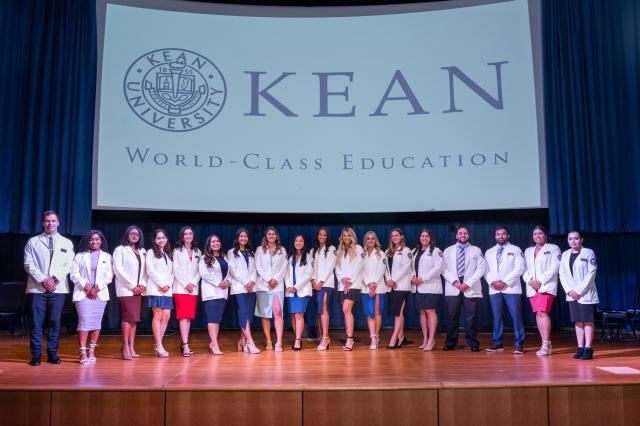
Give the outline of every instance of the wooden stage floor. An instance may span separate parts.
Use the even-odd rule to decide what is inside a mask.
[[[575,343],[570,332],[553,336],[554,354],[548,357],[536,357],[538,335],[527,334],[528,346],[525,355],[512,354],[512,335],[507,335],[505,352],[473,353],[466,349],[444,352],[440,349],[444,335],[439,336],[438,351],[420,352],[418,342],[398,350],[369,350],[367,333],[356,333],[358,341],[354,352],[343,352],[339,341],[344,335],[339,331],[332,332],[332,348],[324,353],[315,351],[318,342],[303,340],[303,351],[293,352],[289,338],[283,353],[267,352],[255,355],[235,352],[236,332],[223,332],[220,340],[225,356],[214,356],[207,353],[208,338],[205,332],[195,331],[190,346],[197,354],[187,359],[178,355],[179,336],[166,337],[165,346],[172,354],[167,360],[151,356],[152,338],[144,335],[137,338],[137,349],[143,358],[126,362],[119,358],[120,339],[116,336],[100,337],[96,364],[80,365],[77,361],[77,342],[74,336],[65,335],[62,339],[59,354],[64,362],[60,365],[29,366],[28,339],[17,336],[0,336],[0,409],[22,406],[43,408],[41,421],[13,419],[9,424],[80,424],[74,406],[77,400],[97,401],[103,398],[105,407],[109,407],[108,424],[143,424],[271,424],[271,419],[287,418],[284,424],[341,424],[335,418],[323,423],[324,409],[351,420],[366,419],[366,424],[430,424],[466,424],[470,418],[463,413],[475,409],[475,424],[502,422],[509,424],[585,424],[602,419],[610,424],[640,424],[640,347],[632,342],[595,342],[595,359],[588,361],[574,360]],[[141,421],[133,421],[117,408],[130,399],[142,398],[141,403],[150,410]],[[217,409],[256,412],[242,421],[215,422]],[[212,415],[185,415],[184,407],[202,407]],[[481,335],[482,348],[490,345],[490,334]],[[413,329],[406,334],[416,342],[420,341],[419,333]],[[589,415],[581,421],[575,415],[576,411]],[[386,341],[391,332],[383,329],[382,338]],[[367,418],[368,405],[377,414]],[[93,411],[87,419],[96,417]],[[394,405],[403,409],[395,412]]]

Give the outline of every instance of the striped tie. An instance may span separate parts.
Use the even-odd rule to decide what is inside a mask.
[[[497,265],[497,269],[499,273],[501,259],[504,248],[503,246],[500,246],[497,251],[496,261]]]
[[[458,246],[457,267],[457,271],[458,277],[462,277],[464,276],[465,266],[465,247],[463,246]]]

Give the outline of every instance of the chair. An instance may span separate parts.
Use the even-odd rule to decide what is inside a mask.
[[[23,311],[25,296],[25,290],[26,284],[23,282],[9,281],[7,282],[0,282],[0,319],[8,319],[10,322],[9,328],[11,336],[15,334],[16,326],[16,319],[20,324],[22,333],[25,333],[25,325]]]
[[[629,320],[631,327],[633,333],[637,343],[640,343],[640,336],[636,334],[636,330],[640,325],[640,278],[636,282],[635,291],[632,309],[628,310]]]
[[[633,334],[635,340],[637,341],[636,329],[640,322],[640,309],[639,305],[640,301],[640,281],[637,280],[636,283],[633,304],[633,308],[628,310],[611,310],[603,309],[600,313],[602,317],[601,335],[600,340],[604,340],[605,331],[606,329],[608,338],[610,341],[614,335],[620,340],[622,340],[622,332],[625,330],[630,329]]]

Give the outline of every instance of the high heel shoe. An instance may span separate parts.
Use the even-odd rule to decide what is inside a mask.
[[[353,350],[355,346],[355,342],[353,336],[347,336],[347,339],[344,346],[343,347],[343,351],[351,351]],[[349,343],[349,339],[351,339],[351,345],[347,344]]]
[[[209,353],[213,355],[223,355],[223,352],[220,350],[218,345],[216,345],[214,346],[212,342],[209,346]]]
[[[266,351],[272,351],[274,348],[271,340],[267,340],[265,344],[265,347]]]
[[[281,352],[283,351],[282,344],[280,343],[276,343],[274,349],[275,352]]]
[[[79,363],[82,364],[88,364],[89,362],[88,358],[87,357],[87,351],[86,353],[87,348],[85,347],[80,347],[80,352]]]
[[[295,339],[294,345],[292,346],[292,350],[295,351],[300,351],[302,349],[301,344],[301,339]],[[297,341],[298,342],[300,342],[300,346],[296,346]]]
[[[169,353],[161,346],[154,344],[154,356],[163,358],[167,358],[169,357]]]
[[[254,342],[248,342],[245,344],[244,351],[245,353],[254,354],[258,354],[261,352],[257,347]]]
[[[324,336],[321,340],[321,342],[317,347],[317,351],[324,351],[329,349],[330,345],[330,338],[328,337],[324,338]]]
[[[370,335],[371,341],[371,343],[369,347],[370,350],[377,350],[378,348],[378,342],[377,335]]]
[[[180,350],[182,354],[183,357],[190,357],[193,353],[190,349],[188,345],[188,343],[182,343],[180,346]]]
[[[95,349],[97,346],[97,344],[92,342],[91,342],[89,347],[88,354],[88,358],[89,362],[95,362],[96,360],[95,353]]]
[[[407,340],[406,336],[403,336],[403,338],[398,340],[398,343],[396,344],[396,348],[401,348],[409,343],[408,338]]]
[[[240,338],[237,343],[237,351],[239,352],[243,352],[244,350],[245,344],[246,346],[246,342],[244,339]]]
[[[426,352],[436,350],[435,341],[431,344],[426,344],[423,348],[422,350]]]
[[[122,359],[125,360],[132,360],[133,358],[129,350],[129,346],[127,345],[126,345],[121,348],[122,355]]]
[[[135,359],[138,358],[140,358],[140,355],[137,353],[136,353],[134,348],[132,344],[131,344],[129,345],[128,345],[130,356]]]

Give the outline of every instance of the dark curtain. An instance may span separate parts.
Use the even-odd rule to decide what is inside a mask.
[[[61,231],[77,235],[89,227],[91,218],[91,175],[96,63],[95,0],[2,0],[0,4],[0,49],[3,58],[0,62],[0,181],[0,232],[33,233],[41,229],[41,213],[49,208],[59,212],[61,224]]]
[[[553,232],[564,233],[574,227],[593,233],[626,232],[640,232],[640,174],[637,169],[640,159],[640,30],[640,3],[635,0],[543,0],[543,16],[545,104],[550,223]]]

